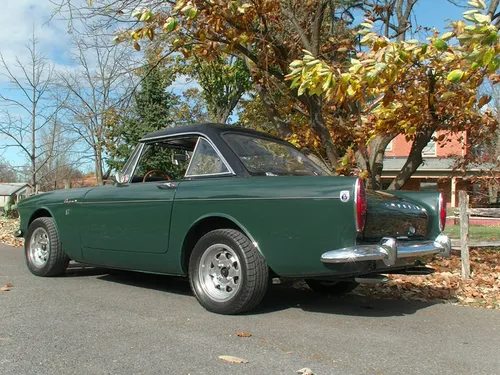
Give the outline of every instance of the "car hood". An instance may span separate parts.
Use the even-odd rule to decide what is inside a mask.
[[[66,200],[82,200],[85,195],[89,190],[93,189],[93,187],[89,187],[85,188],[78,188],[70,189],[58,190],[47,192],[42,193],[31,196],[20,201],[18,207],[39,206],[49,205],[57,203],[62,203]]]

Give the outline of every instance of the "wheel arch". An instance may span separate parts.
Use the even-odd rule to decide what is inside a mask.
[[[27,226],[31,225],[32,222],[38,218],[43,217],[50,217],[54,219],[54,221],[55,221],[54,217],[52,213],[49,209],[45,207],[41,207],[34,211],[32,215],[31,215],[27,224]]]
[[[35,210],[31,215],[29,218],[28,222],[26,223],[25,234],[27,234],[29,229],[29,227],[33,221],[39,218],[44,217],[49,217],[53,219],[57,231],[59,234],[59,229],[58,224],[55,217],[53,213],[49,208],[44,206],[45,207],[40,207]]]
[[[234,229],[239,231],[246,235],[263,256],[262,252],[257,242],[245,227],[233,217],[222,213],[210,213],[199,218],[192,224],[183,241],[181,255],[181,263],[183,272],[187,275],[188,271],[189,259],[194,247],[200,238],[207,233],[213,230],[220,229]]]

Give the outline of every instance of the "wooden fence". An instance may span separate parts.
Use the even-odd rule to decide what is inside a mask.
[[[459,247],[461,252],[462,272],[462,278],[465,280],[470,279],[470,270],[469,247],[500,247],[500,241],[469,241],[469,224],[470,216],[479,217],[500,217],[500,208],[469,208],[469,196],[466,191],[459,191],[459,209],[458,211],[460,227],[460,236]],[[452,241],[452,247],[458,247],[453,242]]]

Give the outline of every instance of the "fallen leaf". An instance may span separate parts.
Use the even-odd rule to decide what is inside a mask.
[[[233,363],[238,363],[245,364],[250,362],[248,360],[237,357],[225,355],[222,355],[218,358],[226,362]]]
[[[240,332],[236,334],[239,337],[250,337],[253,336],[249,333],[244,332]]]
[[[315,375],[311,369],[307,368],[303,368],[299,370],[297,370],[298,375],[299,374],[306,375]]]
[[[10,283],[5,284],[3,287],[0,287],[0,291],[10,291],[10,289],[14,286]]]

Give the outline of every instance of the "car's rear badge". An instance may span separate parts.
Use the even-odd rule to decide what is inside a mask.
[[[348,202],[350,198],[350,192],[347,190],[345,190],[340,192],[340,200],[343,202]]]

